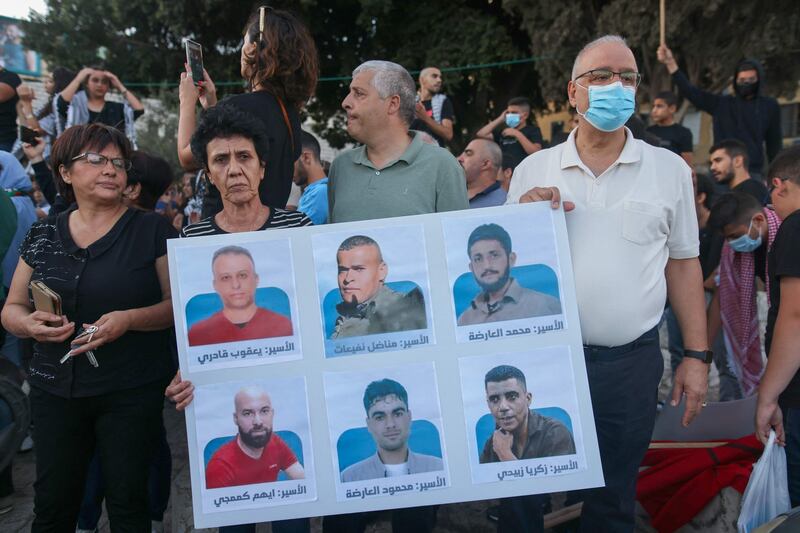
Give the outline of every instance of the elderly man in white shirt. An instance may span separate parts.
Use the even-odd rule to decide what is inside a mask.
[[[684,358],[675,375],[671,403],[676,406],[685,395],[684,425],[688,425],[701,408],[707,389],[707,376],[711,355],[707,345],[701,268],[698,259],[698,232],[690,170],[679,156],[635,139],[623,125],[633,112],[640,77],[633,54],[621,37],[608,35],[588,43],[576,58],[568,88],[569,103],[576,108],[580,121],[565,143],[530,155],[515,169],[506,203],[550,201],[553,208],[565,207],[567,223],[590,389],[606,487],[583,491],[582,531],[633,532],[635,491],[638,468],[647,449],[656,416],[657,390],[663,370],[657,330],[667,294],[679,321],[687,349]],[[531,496],[502,503],[515,511],[501,514],[520,521],[512,527],[517,531],[537,531],[540,510]]]

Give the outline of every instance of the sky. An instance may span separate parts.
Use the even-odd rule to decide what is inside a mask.
[[[0,15],[20,19],[27,19],[28,17],[29,10],[32,9],[42,14],[46,9],[45,0],[11,0],[2,2],[3,5],[0,8]]]

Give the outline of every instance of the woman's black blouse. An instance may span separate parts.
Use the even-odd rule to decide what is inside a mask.
[[[161,215],[128,209],[107,234],[84,249],[77,246],[70,235],[68,220],[73,208],[33,225],[20,247],[20,256],[33,270],[31,281],[40,280],[61,296],[63,314],[76,324],[76,332],[84,323],[91,324],[108,312],[152,306],[162,300],[162,293],[155,266],[156,259],[166,254],[166,240],[177,236],[174,229]],[[69,358],[63,365],[59,361],[69,349],[69,340],[62,343],[35,342],[29,380],[32,385],[61,397],[88,397],[136,387],[169,378],[174,371],[169,348],[171,329],[149,332],[129,331],[116,340],[94,350],[100,367],[92,367],[84,354]]]

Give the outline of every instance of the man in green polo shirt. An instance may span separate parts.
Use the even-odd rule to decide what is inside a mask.
[[[414,82],[409,73],[400,64],[384,61],[367,61],[354,70],[349,92],[342,105],[347,113],[347,128],[349,135],[363,146],[340,154],[332,163],[328,182],[329,218],[330,223],[375,219],[465,209],[469,207],[463,170],[453,155],[443,148],[423,143],[418,133],[408,129],[415,116],[416,91]],[[436,521],[436,507],[418,507],[393,511],[392,521],[395,532],[431,533]],[[365,513],[326,516],[323,525],[323,533],[360,533],[365,530],[371,516]]]
[[[349,93],[342,104],[347,114],[347,131],[362,146],[339,155],[333,162],[329,174],[329,218],[332,223],[431,213],[469,208],[463,170],[454,157],[446,150],[423,143],[418,134],[408,129],[414,118],[415,84],[409,73],[400,64],[384,61],[367,61],[354,70]]]

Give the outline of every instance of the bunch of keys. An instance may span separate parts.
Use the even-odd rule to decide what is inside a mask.
[[[81,330],[71,343],[71,350],[59,361],[62,365],[71,357],[73,345],[76,347],[74,341],[82,338],[88,336],[86,343],[91,342],[93,335],[100,329],[96,326],[93,325]],[[92,350],[89,350],[85,353],[91,365],[96,368],[100,366]]]

